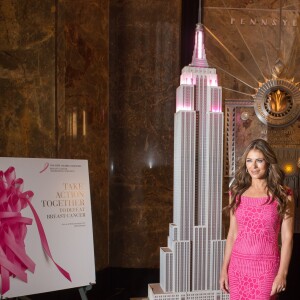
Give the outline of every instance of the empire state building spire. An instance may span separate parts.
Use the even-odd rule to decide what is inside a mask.
[[[200,23],[199,22],[196,26],[195,38],[195,42],[192,60],[192,63],[189,65],[192,66],[196,67],[207,68],[208,67],[208,63],[207,63],[205,50],[204,43],[204,38],[203,25]]]
[[[201,0],[199,0],[198,20],[198,24],[196,25],[195,40],[194,48],[191,66],[205,68],[209,67],[207,62],[204,45],[204,35],[202,21],[202,9],[201,11],[202,5]]]

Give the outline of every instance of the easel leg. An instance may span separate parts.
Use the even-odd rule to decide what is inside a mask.
[[[87,285],[89,286],[81,287],[78,289],[82,300],[88,300],[86,293],[88,291],[92,289],[92,285]]]

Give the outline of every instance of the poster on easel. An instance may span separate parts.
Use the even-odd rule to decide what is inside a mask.
[[[88,160],[58,159],[28,158],[0,157],[0,164],[0,295],[4,298],[10,298],[90,285],[95,283],[95,268],[92,220],[88,164]]]

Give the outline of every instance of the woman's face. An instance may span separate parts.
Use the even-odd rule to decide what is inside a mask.
[[[268,169],[268,165],[262,152],[258,150],[254,149],[253,149],[251,150],[250,150],[246,158],[246,167],[252,179],[262,179],[266,177],[266,174]]]

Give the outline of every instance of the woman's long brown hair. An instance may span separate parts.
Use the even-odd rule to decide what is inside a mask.
[[[287,189],[283,184],[285,175],[279,166],[277,160],[276,156],[270,145],[266,141],[262,139],[256,139],[251,142],[246,149],[243,154],[239,161],[237,171],[236,171],[234,180],[230,189],[230,196],[232,200],[230,204],[223,209],[228,213],[232,210],[234,214],[241,201],[241,196],[251,185],[252,181],[251,177],[247,171],[246,173],[246,161],[248,154],[251,150],[257,150],[261,151],[268,165],[268,170],[266,175],[267,185],[267,192],[268,198],[266,203],[270,203],[276,200],[278,204],[278,211],[281,216],[285,214],[287,207],[287,198],[289,193]]]

